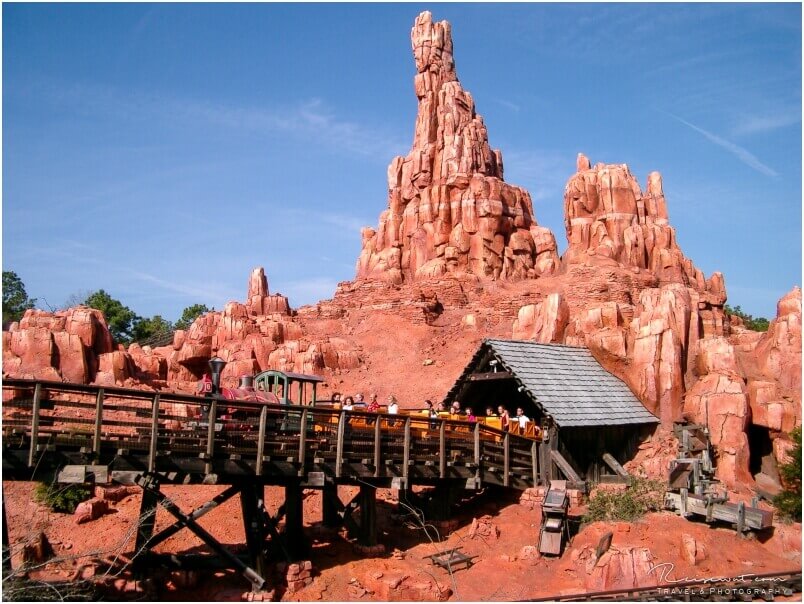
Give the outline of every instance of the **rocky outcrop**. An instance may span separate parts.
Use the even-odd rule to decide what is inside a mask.
[[[114,350],[111,336],[102,313],[94,309],[80,306],[63,311],[51,312],[34,309],[27,310],[19,323],[12,324],[9,331],[3,333],[3,374],[9,376],[84,383],[92,381],[99,370],[100,358]]]
[[[648,177],[647,190],[643,193],[637,181],[625,164],[598,164],[592,167],[588,158],[579,153],[576,174],[567,182],[564,199],[565,225],[569,246],[562,258],[564,264],[615,264],[649,271],[658,277],[660,283],[679,283],[710,295],[712,303],[722,305],[726,300],[721,274],[716,273],[707,281],[702,273],[681,251],[676,242],[675,230],[669,225],[667,206],[660,173],[652,172]]]
[[[395,157],[388,169],[389,207],[381,214],[378,229],[363,229],[362,250],[357,265],[357,278],[380,278],[397,284],[419,278],[439,277],[449,273],[508,279],[533,277],[554,272],[558,261],[555,238],[549,230],[536,224],[528,191],[503,182],[502,152],[491,149],[483,119],[476,112],[472,95],[463,89],[456,75],[450,24],[445,21],[434,23],[430,12],[422,12],[416,20],[410,34],[417,73],[414,80],[418,108],[413,145],[407,157]]]

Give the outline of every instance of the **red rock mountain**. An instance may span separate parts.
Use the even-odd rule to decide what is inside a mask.
[[[482,117],[476,113],[473,97],[461,85],[456,75],[450,24],[445,21],[434,23],[429,12],[422,12],[410,32],[416,69],[414,84],[418,107],[413,145],[407,157],[394,157],[388,169],[388,207],[380,216],[378,229],[365,228],[362,233],[363,247],[357,266],[357,278],[382,278],[397,284],[418,278],[467,273],[482,277],[518,279],[554,272],[558,260],[554,236],[547,228],[537,226],[530,196],[524,189],[504,183],[502,153],[491,149]]]
[[[707,279],[680,250],[670,220],[660,174],[650,173],[644,193],[625,164],[592,164],[582,155],[566,186],[564,202],[568,249],[559,260],[553,234],[535,222],[528,192],[503,182],[502,155],[489,147],[487,131],[471,97],[457,82],[449,23],[435,23],[426,11],[417,18],[411,34],[416,69],[415,88],[419,103],[413,147],[406,158],[394,158],[389,169],[389,200],[376,230],[366,228],[355,281],[340,283],[332,299],[293,310],[284,296],[270,293],[261,267],[250,275],[245,303],[230,302],[222,312],[206,313],[186,331],[177,331],[171,346],[153,349],[132,344],[127,351],[114,349],[103,316],[86,307],[55,313],[31,310],[3,336],[3,375],[141,385],[154,388],[191,389],[214,352],[228,361],[223,381],[232,385],[240,374],[271,368],[324,374],[328,391],[395,393],[406,406],[419,406],[424,398],[442,398],[484,337],[513,337],[586,346],[606,368],[621,378],[663,423],[628,467],[665,478],[668,460],[675,456],[675,442],[668,430],[674,421],[707,422],[718,451],[718,476],[733,489],[746,488],[785,458],[791,446],[787,433],[801,422],[801,289],[795,288],[779,302],[777,314],[766,334],[746,330],[739,319],[725,314],[726,288],[720,272]]]

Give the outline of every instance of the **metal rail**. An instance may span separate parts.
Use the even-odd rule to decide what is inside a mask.
[[[165,482],[230,484],[246,478],[258,478],[263,484],[283,484],[284,480],[321,476],[340,483],[370,482],[376,486],[422,484],[435,484],[441,481],[463,481],[466,488],[496,485],[522,489],[541,484],[542,470],[538,448],[546,445],[526,437],[508,433],[483,424],[411,414],[395,415],[292,405],[275,405],[171,393],[31,380],[9,379],[3,381],[3,479],[29,480],[65,466],[83,466],[86,472],[74,472],[75,476],[102,475],[88,468],[105,467],[109,479],[132,484],[137,474],[147,471],[160,474]]]

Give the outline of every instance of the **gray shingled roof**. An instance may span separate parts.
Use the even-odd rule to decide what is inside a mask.
[[[529,341],[486,339],[478,352],[452,390],[456,390],[461,381],[466,378],[481,357],[481,353],[486,346],[491,347],[505,369],[513,373],[518,383],[523,386],[534,402],[553,418],[560,427],[572,427],[655,423],[659,420],[647,410],[631,391],[624,382],[604,369],[586,348],[552,344],[541,344]]]

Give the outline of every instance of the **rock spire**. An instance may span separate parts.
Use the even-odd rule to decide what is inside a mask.
[[[536,224],[528,191],[503,182],[503,164],[501,152],[490,148],[486,127],[481,116],[477,114],[471,93],[463,89],[456,75],[450,24],[445,21],[434,23],[430,12],[423,12],[416,19],[411,32],[412,47],[417,72],[414,79],[418,108],[413,145],[407,157],[395,157],[388,168],[388,208],[381,213],[378,229],[364,228],[362,235],[362,250],[357,265],[357,278],[380,278],[396,283],[429,277],[467,273],[480,277],[519,279],[554,272],[558,261],[555,239],[551,231]]]

